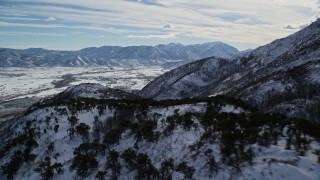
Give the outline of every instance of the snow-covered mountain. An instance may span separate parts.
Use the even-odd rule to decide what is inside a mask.
[[[246,53],[235,56],[230,59],[226,59],[213,57],[190,63],[168,72],[149,83],[146,87],[141,90],[140,95],[144,97],[159,99],[171,99],[202,96],[209,96],[221,94],[242,99],[256,107],[262,108],[267,111],[283,113],[293,117],[305,118],[320,121],[320,77],[320,19],[298,32],[285,38],[274,41],[271,43]]]
[[[238,53],[237,49],[231,46],[221,42],[211,42],[213,43],[208,43],[192,45],[184,45],[171,43],[167,45],[147,46],[131,46],[127,47],[111,46],[105,46],[97,48],[87,48],[77,51],[53,51],[44,49],[34,48],[23,50],[8,49],[4,48],[0,49],[0,67],[22,67],[45,66],[88,66],[101,65],[113,67],[126,67],[143,66],[160,65],[166,67],[176,67],[191,61],[207,57],[214,56],[228,58]]]
[[[299,179],[312,180],[320,177],[320,162],[319,125],[306,121],[290,121],[282,116],[265,114],[255,111],[240,101],[224,97],[159,101],[147,99],[121,99],[105,96],[86,94],[88,89],[95,91],[103,88],[95,84],[84,84],[67,90],[63,93],[73,98],[57,98],[47,99],[32,106],[22,115],[0,124],[0,151],[1,179],[144,179],[255,179]]]
[[[202,88],[206,88],[213,83],[218,83],[222,79],[226,78],[229,74],[229,73],[235,69],[233,63],[230,63],[230,60],[220,58],[212,57],[193,62],[179,67],[168,72],[158,77],[141,90],[139,94],[143,97],[149,98],[162,99],[171,99],[193,97],[199,96]]]

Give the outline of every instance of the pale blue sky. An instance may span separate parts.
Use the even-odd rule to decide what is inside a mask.
[[[275,39],[284,37],[302,28],[320,16],[320,0],[271,0],[267,1],[257,0],[203,0],[199,1],[189,0],[73,0],[57,0],[53,1],[43,0],[0,0],[0,47],[19,48],[37,47],[62,50],[75,50],[87,47],[109,45],[127,46],[132,45],[147,45],[166,44],[172,42],[187,44],[192,44],[215,41],[222,41],[234,46],[241,50],[252,48],[268,43]]]

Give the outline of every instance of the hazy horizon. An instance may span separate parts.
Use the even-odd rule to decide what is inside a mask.
[[[48,50],[63,51],[76,51],[88,48],[98,48],[106,46],[124,47],[139,46],[153,46],[164,45],[175,44],[179,44],[184,46],[195,45],[199,45],[209,43],[214,43],[219,42],[223,43],[225,42],[217,41],[214,41],[210,42],[199,43],[191,44],[183,44],[178,42],[162,43],[164,44],[147,45],[142,44],[140,45],[130,45],[126,46],[116,45],[108,45],[96,46],[86,47],[79,49],[72,49],[68,50],[64,49],[53,49],[38,47],[34,47],[20,48],[16,48],[0,47],[1,48],[16,49],[20,50],[31,49],[44,49]],[[233,47],[237,49],[239,51],[244,51],[252,49],[250,48],[242,50],[239,50],[237,47],[233,46],[231,47]],[[229,45],[232,46],[229,44],[227,45]],[[227,44],[226,42],[225,44]]]

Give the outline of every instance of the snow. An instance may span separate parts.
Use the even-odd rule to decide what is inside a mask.
[[[75,148],[79,146],[83,141],[80,136],[76,136],[70,139],[67,130],[71,127],[68,121],[68,116],[58,116],[55,110],[51,108],[47,108],[42,110],[38,110],[32,113],[25,117],[26,120],[32,120],[36,118],[38,121],[42,121],[40,125],[40,132],[43,132],[44,129],[48,129],[46,134],[42,133],[38,142],[40,146],[33,151],[37,155],[36,161],[43,160],[45,156],[50,155],[47,151],[47,147],[50,142],[54,142],[55,146],[55,153],[61,154],[55,159],[50,159],[54,162],[59,162],[65,165],[70,165],[71,160],[73,156],[73,152]],[[31,165],[25,165],[18,171],[18,175],[14,179],[36,179],[40,178],[38,174],[33,171],[37,166],[39,164],[33,164]],[[77,116],[79,119],[79,123],[85,123],[91,127],[91,132],[93,126],[94,116],[98,115],[98,110],[95,108],[88,111],[78,112]],[[64,169],[68,172],[61,175],[57,175],[52,179],[73,179],[74,175],[75,175],[73,171],[69,172],[68,168]],[[107,118],[113,116],[113,111],[106,108],[105,110],[105,114],[99,117],[102,120]],[[58,132],[54,133],[50,128],[55,126],[57,124],[52,116],[52,114],[59,119],[58,121],[59,127]],[[43,122],[46,117],[51,117],[49,124]],[[59,106],[59,108],[68,108],[65,106]],[[70,115],[70,112],[67,113]]]
[[[203,148],[212,149],[212,154],[220,168],[217,174],[211,174],[206,167],[206,158],[200,151],[200,154],[190,151],[189,146],[197,143],[204,132],[203,127],[197,119],[193,118],[195,125],[188,131],[178,124],[170,136],[166,136],[162,134],[166,125],[166,121],[163,127],[163,122],[166,118],[175,114],[183,115],[188,112],[199,113],[205,112],[207,105],[206,103],[199,103],[195,104],[187,104],[165,107],[149,107],[147,115],[151,119],[157,114],[156,120],[158,125],[154,132],[160,132],[161,136],[156,142],[149,142],[142,140],[136,144],[139,148],[135,149],[135,144],[136,140],[129,130],[125,131],[122,135],[119,143],[109,147],[120,153],[129,148],[134,149],[139,153],[143,153],[147,154],[155,167],[160,168],[162,162],[172,157],[175,163],[186,161],[188,165],[195,168],[194,178],[199,179],[228,179],[236,177],[236,179],[304,179],[309,180],[318,178],[320,175],[320,165],[316,161],[317,157],[309,150],[304,157],[296,155],[293,151],[285,149],[288,127],[284,128],[277,145],[272,145],[268,148],[259,146],[258,144],[249,145],[245,148],[251,147],[255,154],[253,166],[243,165],[240,174],[234,174],[230,167],[221,164],[220,150],[219,143],[205,144]],[[38,140],[40,146],[33,151],[37,156],[36,162],[38,162],[51,153],[47,151],[47,147],[50,142],[55,142],[55,152],[60,154],[57,159],[51,158],[52,162],[59,162],[63,164],[66,173],[59,175],[55,175],[53,179],[72,179],[76,178],[75,172],[69,169],[73,155],[74,149],[80,145],[83,141],[81,137],[76,135],[71,138],[68,135],[67,129],[71,127],[68,121],[68,116],[72,115],[68,110],[67,115],[60,115],[53,107],[36,110],[22,119],[16,122],[18,124],[22,121],[35,119],[38,122],[34,123],[39,126],[41,133],[47,128],[47,133],[42,133]],[[98,109],[95,107],[90,110],[86,110],[77,112],[79,123],[85,123],[91,127],[90,132],[93,131],[93,125],[94,117],[98,116],[100,120],[104,121],[114,115],[114,110],[106,107],[103,115],[99,116]],[[18,172],[16,179],[39,179],[41,176],[32,170],[39,165],[36,163],[32,164],[25,164]],[[220,112],[231,113],[238,113],[245,112],[241,108],[228,104],[222,106]],[[120,179],[133,179],[135,174],[122,167],[121,171]],[[106,158],[98,155],[97,159],[100,165],[99,170],[103,169],[106,162]],[[183,179],[184,175],[178,172],[173,172],[173,179]],[[319,143],[313,140],[311,144],[312,149],[320,149]],[[59,124],[59,128],[57,133],[49,129],[57,124]],[[15,126],[16,131],[22,131],[23,125]],[[94,179],[96,171],[86,178],[88,179]],[[49,123],[45,122],[46,117],[51,117]],[[68,108],[62,105],[55,108]],[[58,118],[58,122],[55,122],[54,117]]]
[[[232,113],[239,114],[245,112],[242,108],[233,106],[234,105],[224,105],[226,106],[222,106],[220,111],[218,112],[222,113],[223,112],[228,113]]]
[[[264,83],[262,87],[259,88],[263,89],[261,91],[262,93],[266,93],[266,92],[274,90],[275,91],[279,92],[283,92],[287,89],[285,88],[290,88],[294,85],[292,84],[285,84],[281,82],[272,80],[270,80],[265,83]]]
[[[241,77],[240,73],[237,73],[233,75],[230,77],[232,80],[239,80]]]
[[[287,125],[283,130],[282,134],[284,137],[288,136],[288,132],[289,128]]]
[[[105,96],[103,92],[106,90],[106,87],[103,86],[99,84],[80,84],[82,85],[78,85],[71,87],[64,91],[64,93],[71,94],[75,97],[86,98],[94,98],[99,99]]]
[[[262,103],[263,102],[267,99],[270,97],[268,96],[280,94],[292,89],[294,86],[293,82],[292,84],[290,80],[291,79],[279,80],[274,80],[270,79],[272,80],[267,80],[266,82],[262,82],[255,87],[255,86],[248,88],[246,91],[247,94],[245,99],[254,98],[256,102]]]
[[[77,85],[83,83],[98,83],[109,87],[130,90],[138,90],[144,87],[152,79],[168,70],[158,66],[154,66],[150,67],[126,68],[93,67],[45,67],[23,68],[6,68],[0,67],[0,101],[20,98],[37,96],[38,97],[45,97],[51,95],[57,94],[60,92],[73,85]],[[59,80],[62,80],[62,75],[71,74],[77,79],[70,83],[67,87],[55,88],[51,82]]]
[[[311,83],[315,83],[320,84],[320,67],[318,66],[319,67],[315,67],[314,66],[313,71],[312,70],[309,74],[309,78]]]
[[[161,115],[163,117],[167,117],[171,116],[175,114],[175,112],[176,110],[179,115],[183,115],[188,112],[197,113],[202,113],[206,111],[206,107],[207,107],[206,103],[199,103],[195,104],[187,104],[174,106],[170,106],[166,108],[154,108],[150,110],[149,114],[150,116],[156,113]]]

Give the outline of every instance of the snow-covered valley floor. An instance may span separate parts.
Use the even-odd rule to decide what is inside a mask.
[[[45,67],[23,68],[3,68],[5,67],[0,68],[0,102],[3,101],[27,97],[31,97],[35,96],[39,97],[43,97],[56,94],[64,90],[69,86],[76,85],[83,83],[98,83],[108,87],[131,91],[132,90],[138,90],[145,86],[151,80],[169,70],[158,66],[154,67],[139,67],[127,69],[127,68],[94,67]]]

